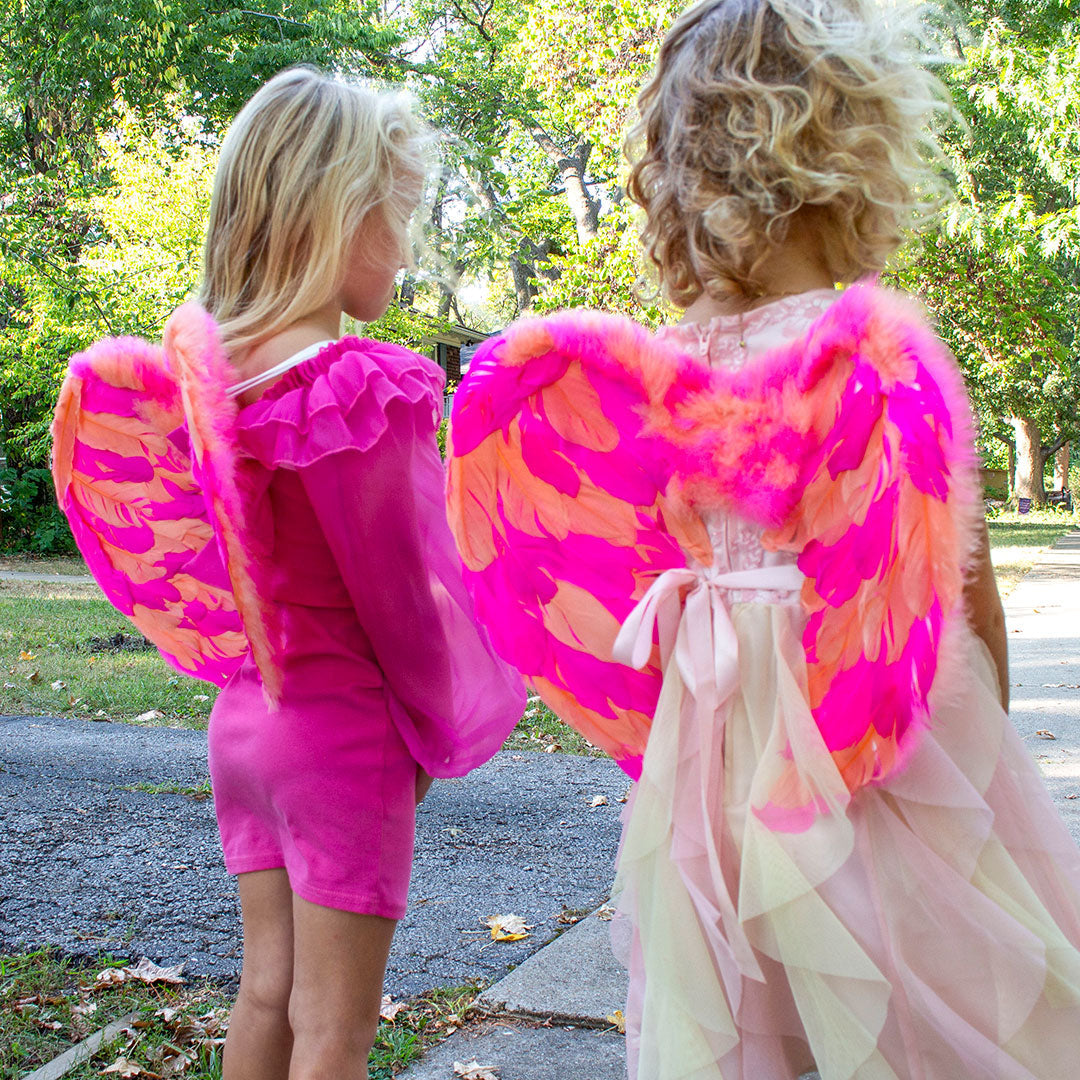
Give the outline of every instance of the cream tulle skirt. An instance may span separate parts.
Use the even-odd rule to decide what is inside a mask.
[[[632,976],[627,1010],[630,1076],[636,1080],[790,1080],[816,1066],[823,1080],[1077,1080],[1080,1063],[1080,856],[1050,800],[1033,761],[998,704],[994,668],[983,644],[964,628],[946,643],[935,691],[933,722],[899,775],[844,804],[839,778],[805,703],[800,611],[790,606],[736,603],[731,612],[738,638],[741,687],[709,722],[699,717],[673,663],[668,669],[640,780],[628,809],[616,886]],[[805,783],[831,808],[802,833],[771,832],[749,808],[762,804],[787,748]]]

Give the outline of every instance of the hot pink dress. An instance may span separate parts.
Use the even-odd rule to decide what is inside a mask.
[[[294,892],[313,903],[391,918],[404,914],[412,854],[417,761],[432,775],[459,775],[490,757],[520,716],[523,704],[522,680],[493,655],[473,619],[443,509],[443,471],[433,432],[444,378],[436,365],[395,346],[346,337],[293,368],[239,414],[238,435],[247,515],[280,636],[281,693],[277,708],[268,707],[258,669],[249,657],[218,695],[209,726],[209,756],[215,803],[228,871],[235,874],[284,866]]]

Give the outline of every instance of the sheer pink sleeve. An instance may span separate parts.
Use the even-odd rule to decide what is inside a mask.
[[[461,775],[488,759],[500,746],[522,714],[525,694],[520,677],[493,653],[486,631],[479,629],[445,517],[442,466],[432,433],[416,430],[408,404],[391,402],[387,411],[388,426],[379,439],[363,450],[350,446],[303,466],[298,471],[385,678],[391,711],[412,754],[428,773],[441,777]]]

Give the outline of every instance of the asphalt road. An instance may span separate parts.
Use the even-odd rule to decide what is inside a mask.
[[[235,884],[223,869],[211,802],[177,794],[129,790],[136,784],[197,787],[207,779],[205,733],[65,719],[0,717],[0,949],[11,952],[49,943],[75,955],[147,956],[160,963],[186,963],[190,973],[234,980],[240,967],[240,926]],[[465,779],[437,783],[421,808],[409,912],[397,931],[385,990],[398,997],[476,979],[495,980],[557,934],[563,908],[590,909],[604,900],[611,882],[625,777],[610,761],[555,754],[504,752]],[[484,931],[483,917],[511,913],[523,916],[535,929],[526,941],[496,945]],[[590,806],[595,795],[606,795],[607,805]]]

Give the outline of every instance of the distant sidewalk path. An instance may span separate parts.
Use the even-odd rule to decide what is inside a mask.
[[[96,582],[92,576],[84,574],[53,574],[30,571],[0,570],[0,581],[54,584],[92,585]]]
[[[1036,757],[1056,804],[1076,841],[1080,844],[1080,529],[1064,535],[1051,549],[1038,555],[1032,569],[1005,600],[1010,658],[1011,720]]]

